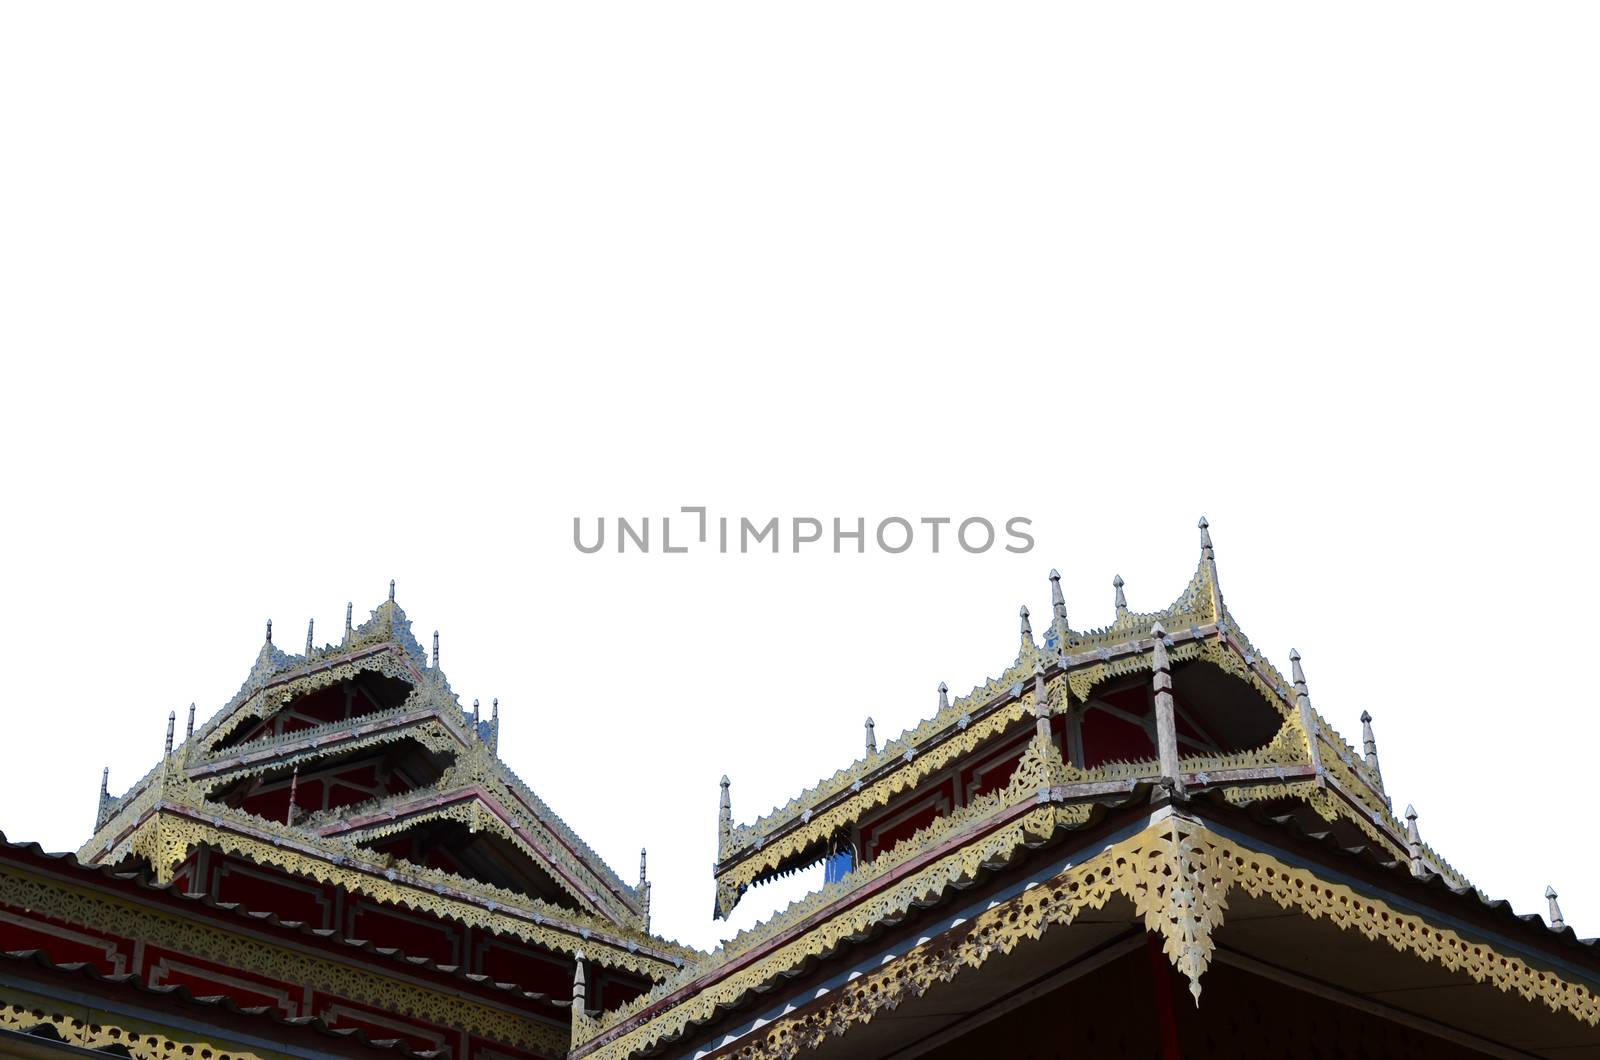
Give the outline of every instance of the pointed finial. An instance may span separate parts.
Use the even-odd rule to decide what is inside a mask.
[[[395,602],[396,584],[395,579],[390,579],[389,586],[388,601],[391,603]]]
[[[272,642],[273,621],[269,618],[266,622],[266,636],[265,634],[266,643],[271,644]]]
[[[639,867],[639,882],[641,890],[647,882],[647,848],[641,848]]]
[[[1062,648],[1064,648],[1064,638],[1067,625],[1067,614],[1064,596],[1060,583],[1060,574],[1056,569],[1052,569],[1049,574],[1049,579],[1051,583],[1051,591],[1053,618],[1058,634],[1063,640]]]
[[[473,702],[473,714],[472,712],[474,730],[475,732],[481,721],[479,700],[475,698]]]
[[[1559,931],[1566,927],[1564,919],[1557,900],[1558,896],[1553,886],[1547,885],[1544,894],[1548,902],[1550,928]]]
[[[1297,650],[1291,649],[1290,658],[1292,669],[1292,679],[1297,691],[1304,693],[1307,689],[1307,683],[1301,663],[1301,657]]]
[[[108,795],[109,772],[109,766],[103,767],[100,791],[101,796],[104,797]]]
[[[1113,584],[1115,591],[1115,608],[1119,614],[1127,612],[1128,608],[1124,592],[1124,581],[1120,575],[1116,575],[1113,580]]]
[[[298,771],[298,763],[293,768],[285,821],[286,825],[293,825],[297,799]]]
[[[1382,785],[1382,780],[1375,738],[1371,723],[1372,718],[1369,712],[1363,710],[1360,717],[1362,727],[1363,753],[1366,764],[1377,776],[1378,781],[1381,791]]]
[[[314,636],[314,617],[308,621],[308,627],[306,641],[305,655],[308,659],[313,652]]]
[[[344,630],[344,638],[347,643],[353,634],[353,601],[347,601]]]
[[[942,680],[938,686],[938,706],[941,711],[949,708],[948,687]]]
[[[1425,875],[1420,834],[1417,823],[1418,815],[1414,807],[1408,804],[1405,815],[1407,823],[1407,837],[1411,862],[1411,870],[1414,876],[1421,876]]]
[[[491,713],[491,723],[497,725],[498,721],[498,699],[497,697],[492,700]]]
[[[1031,642],[1032,638],[1032,633],[1029,612],[1027,606],[1022,606],[1019,610],[1021,639],[1025,642]]]
[[[720,782],[719,813],[719,851],[725,854],[731,840],[732,828],[731,800],[730,795],[730,782],[727,775],[722,775]]]
[[[186,729],[186,740],[192,739],[196,715],[196,705],[192,701],[188,709],[188,713]]]
[[[864,725],[865,731],[865,744],[867,757],[869,757],[877,752],[877,744],[875,734],[875,726],[874,719],[869,716],[865,721]]]
[[[1209,524],[1207,519],[1202,515],[1197,524],[1200,531],[1201,543],[1202,550],[1207,558],[1211,558],[1213,551],[1212,541],[1209,532]]]
[[[439,633],[436,629],[433,633],[432,654],[432,668],[436,670],[439,668]]]

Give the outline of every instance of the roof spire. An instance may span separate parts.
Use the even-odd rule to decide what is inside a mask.
[[[497,752],[498,744],[499,713],[498,708],[498,697],[492,699],[489,738],[490,752]]]
[[[651,886],[647,877],[647,852],[645,848],[641,848],[640,859],[640,872],[638,890],[645,929],[648,933],[649,927]]]
[[[1051,740],[1050,706],[1045,678],[1045,669],[1042,660],[1036,658],[1033,670],[1034,696],[1034,710],[1036,726],[1036,736],[1045,740]]]
[[[732,838],[732,816],[731,812],[730,783],[728,775],[722,775],[720,782],[719,817],[719,856],[726,853]]]
[[[1407,835],[1412,874],[1419,877],[1425,874],[1420,836],[1417,824],[1418,815],[1414,807],[1408,804],[1405,815],[1407,823]]]
[[[193,737],[193,733],[196,715],[196,705],[192,701],[188,708],[188,712],[185,741]]]
[[[353,634],[353,601],[347,601],[344,630],[344,643],[348,644]]]
[[[1114,576],[1113,581],[1115,592],[1115,608],[1119,617],[1128,613],[1128,607],[1124,592],[1124,581],[1119,574]]]
[[[169,711],[169,716],[167,722],[165,741],[165,755],[170,755],[173,749],[176,711]]]
[[[305,656],[309,659],[313,652],[314,636],[314,617],[308,621],[308,628],[306,638]]]
[[[938,687],[938,706],[941,711],[948,709],[949,705],[948,691],[948,687],[946,683],[941,681]]]
[[[1382,778],[1375,738],[1371,724],[1372,718],[1369,712],[1363,710],[1360,718],[1362,725],[1363,753],[1366,764],[1376,777],[1380,790],[1382,790]]]
[[[103,799],[108,795],[109,772],[109,766],[103,767],[100,789],[100,793]]]
[[[1210,534],[1208,521],[1202,514],[1197,524],[1200,531],[1202,555],[1200,565],[1208,576],[1212,607],[1215,620],[1220,624],[1224,615],[1219,582],[1216,569],[1214,551]]]
[[[870,757],[877,752],[877,743],[875,735],[875,726],[874,719],[869,716],[864,722],[866,756]]]
[[[390,603],[394,603],[396,598],[396,583],[394,579],[391,579],[389,583],[388,602]]]
[[[1553,886],[1547,885],[1544,894],[1548,901],[1549,919],[1551,929],[1559,931],[1567,927],[1557,901],[1558,896]]]
[[[289,793],[288,804],[286,811],[285,824],[292,825],[294,821],[297,797],[298,773],[298,762],[293,768]]]
[[[1318,744],[1318,726],[1309,695],[1308,686],[1301,663],[1301,657],[1297,650],[1291,649],[1290,656],[1298,717],[1306,739],[1311,763],[1314,768],[1319,784],[1323,782],[1323,771],[1320,748]]]
[[[1020,624],[1020,635],[1023,645],[1027,646],[1032,644],[1032,632],[1029,611],[1026,606],[1022,606],[1019,610]]]
[[[476,697],[473,702],[473,708],[472,717],[475,734],[481,722],[480,706],[479,701]]]
[[[439,666],[439,633],[436,629],[433,633],[432,650],[432,660],[431,665],[432,669],[438,670]]]
[[[267,644],[272,644],[272,639],[273,621],[269,618],[266,622],[266,628],[265,639]]]
[[[1055,569],[1051,569],[1049,576],[1051,584],[1051,590],[1054,631],[1057,637],[1060,648],[1064,650],[1066,646],[1067,614],[1064,596],[1060,583],[1060,573]]]

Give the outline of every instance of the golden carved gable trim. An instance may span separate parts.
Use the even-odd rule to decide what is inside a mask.
[[[0,873],[0,903],[77,926],[86,926],[288,982],[297,982],[388,1011],[404,1012],[424,1020],[469,1031],[505,1043],[559,1055],[566,1043],[563,1029],[446,991],[435,991],[349,963],[329,960],[258,938],[240,935],[205,921],[173,915],[51,879],[5,872]]]
[[[1600,998],[1588,986],[1559,976],[1345,886],[1324,881],[1313,872],[1225,839],[1200,824],[1174,814],[913,950],[856,979],[811,1005],[765,1025],[727,1055],[742,1060],[787,1060],[955,976],[1089,910],[1101,908],[1114,893],[1128,896],[1147,929],[1157,934],[1169,959],[1189,980],[1196,998],[1213,950],[1213,934],[1225,919],[1228,894],[1234,887],[1315,919],[1327,918],[1337,926],[1505,991],[1569,1014],[1592,1026],[1600,1025]],[[732,1007],[775,972],[763,962],[706,985],[638,1027],[577,1055],[590,1060],[624,1060],[715,1016],[719,1006]],[[787,962],[801,954],[822,957],[849,936],[831,920],[792,944]]]

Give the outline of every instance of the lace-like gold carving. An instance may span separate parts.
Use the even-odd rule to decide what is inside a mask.
[[[1008,901],[825,996],[821,1003],[763,1026],[730,1056],[746,1060],[787,1060],[972,967],[1088,910],[1102,907],[1114,892],[1126,895],[1196,995],[1213,950],[1212,934],[1225,918],[1227,893],[1235,887],[1316,919],[1321,918],[1412,955],[1569,1014],[1590,1025],[1600,1025],[1600,998],[1583,984],[1571,982],[1346,887],[1321,881],[1314,873],[1225,840],[1193,821],[1173,816]],[[592,1060],[622,1060],[715,1016],[718,1006],[731,1006],[769,982],[779,969],[830,953],[849,932],[833,931],[838,921],[829,921],[770,957],[704,987],[635,1029],[576,1054]],[[632,1015],[657,995],[648,995],[616,1016]],[[607,1017],[599,1033],[623,1020]]]
[[[388,1011],[403,1012],[427,1021],[464,1029],[508,1044],[559,1053],[565,1044],[566,1033],[551,1025],[482,1004],[459,995],[432,991],[346,963],[329,961],[253,937],[245,937],[207,923],[117,901],[104,895],[43,878],[0,873],[0,903],[58,920],[169,948],[231,967],[244,969],[279,981],[300,983]]]

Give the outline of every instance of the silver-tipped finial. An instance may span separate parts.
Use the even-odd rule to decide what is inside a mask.
[[[353,601],[347,601],[344,629],[344,638],[347,643],[353,633]]]
[[[394,579],[391,579],[389,583],[388,601],[391,603],[395,602],[396,584]]]
[[[875,726],[874,719],[870,716],[866,718],[864,725],[865,733],[865,745],[866,753],[869,757],[877,752],[877,743],[875,735]]]
[[[639,881],[641,890],[647,882],[647,848],[641,848],[639,867]]]
[[[103,767],[101,784],[100,788],[100,792],[102,796],[108,795],[109,773],[109,766]]]
[[[1209,524],[1207,519],[1202,515],[1198,521],[1198,527],[1200,531],[1201,545],[1203,552],[1209,556],[1213,550],[1213,546],[1209,531]]]
[[[481,723],[480,706],[479,701],[476,697],[473,702],[473,713],[472,713],[474,729]]]
[[[196,704],[192,701],[188,709],[186,732],[186,740],[192,739],[196,716]]]
[[[1408,804],[1405,814],[1407,825],[1407,836],[1412,873],[1416,876],[1421,876],[1425,874],[1420,833],[1417,823],[1418,815],[1413,805]]]
[[[308,628],[306,638],[305,656],[309,658],[313,651],[314,637],[314,618],[308,621]]]
[[[1557,900],[1558,896],[1553,886],[1547,885],[1544,894],[1548,902],[1549,920],[1551,929],[1559,931],[1565,928],[1566,924]]]
[[[1051,591],[1053,618],[1059,633],[1064,634],[1067,622],[1066,606],[1062,589],[1060,583],[1060,574],[1056,569],[1052,569],[1049,574],[1049,579],[1051,583]]]
[[[1114,575],[1113,584],[1115,592],[1115,597],[1114,601],[1116,610],[1120,614],[1128,611],[1128,607],[1124,591],[1124,581],[1120,575]]]
[[[949,706],[948,687],[946,683],[941,681],[938,687],[938,705],[940,710],[946,710]]]
[[[272,639],[273,621],[269,618],[266,622],[266,628],[265,639],[268,644],[272,643]]]
[[[1024,606],[1019,609],[1020,625],[1020,636],[1023,641],[1031,641],[1032,637],[1031,622],[1028,608]]]
[[[165,741],[165,754],[170,755],[173,749],[175,727],[176,711],[169,711],[169,715],[167,722]]]
[[[1297,650],[1291,649],[1289,657],[1291,662],[1292,674],[1292,679],[1297,691],[1303,692],[1307,691],[1307,683],[1301,663],[1301,657]]]
[[[1366,764],[1379,778],[1380,788],[1382,783],[1375,737],[1371,722],[1372,718],[1369,712],[1363,710],[1360,717],[1362,727],[1363,753]]]
[[[439,633],[436,629],[433,633],[432,650],[432,668],[436,670],[439,668]]]
[[[491,713],[491,723],[498,724],[498,699],[497,697],[492,700]]]

